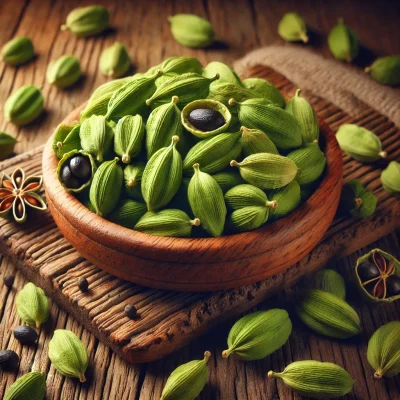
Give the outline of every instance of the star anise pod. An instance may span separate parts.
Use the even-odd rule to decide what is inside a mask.
[[[21,223],[25,222],[27,215],[27,208],[30,207],[37,210],[43,211],[47,209],[47,206],[42,197],[37,192],[42,188],[42,176],[30,176],[25,179],[25,173],[21,168],[17,168],[12,174],[11,176],[4,174],[0,179],[0,217],[5,218],[12,217],[16,222]]]

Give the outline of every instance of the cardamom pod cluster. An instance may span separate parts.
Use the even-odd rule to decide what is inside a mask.
[[[14,66],[18,66],[26,63],[31,60],[34,56],[34,48],[31,39],[24,37],[18,37],[11,40],[4,45],[1,51],[1,57],[4,62],[9,65]]]
[[[57,126],[53,136],[53,149],[60,161],[57,172],[60,183],[69,192],[73,194],[91,211],[119,225],[152,235],[176,237],[213,237],[253,230],[289,214],[301,204],[304,189],[310,195],[315,191],[325,168],[326,158],[316,142],[319,134],[318,122],[312,106],[298,94],[285,106],[285,99],[276,87],[261,78],[249,78],[242,81],[228,65],[214,61],[203,67],[195,57],[170,57],[146,72],[108,82],[96,89],[81,113],[80,120]],[[127,60],[119,43],[106,50],[103,72],[119,76]],[[90,24],[99,11],[85,8],[75,15],[73,23]]]
[[[348,26],[344,24],[343,18],[340,18],[337,24],[330,32],[328,36],[328,45],[331,52],[336,59],[343,61],[350,62],[356,58],[359,52],[359,47],[357,38],[354,32]]]
[[[42,400],[45,398],[46,390],[46,379],[45,375],[39,372],[30,372],[23,375],[14,382],[8,389],[4,396],[3,400],[21,400],[25,399],[34,400]]]

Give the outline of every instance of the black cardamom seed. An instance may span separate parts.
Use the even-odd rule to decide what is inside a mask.
[[[387,293],[387,297],[395,296],[400,295],[400,276],[398,275],[392,275],[388,277],[386,281]]]
[[[70,159],[69,164],[71,173],[77,178],[84,180],[86,183],[91,177],[92,171],[92,167],[89,158],[83,155],[76,155]]]
[[[13,333],[15,338],[21,343],[24,344],[33,344],[37,341],[38,337],[37,333],[34,329],[30,327],[25,325],[26,326],[20,326],[14,329]]]
[[[128,318],[133,319],[138,319],[139,317],[136,307],[133,305],[129,304],[125,306],[124,312]]]
[[[13,370],[17,368],[19,361],[19,357],[14,351],[10,350],[4,350],[0,351],[0,368],[4,370]]]
[[[72,174],[71,170],[68,164],[67,164],[62,167],[61,174],[61,179],[63,183],[67,188],[72,189],[77,189],[82,185],[79,180],[78,178],[73,175]]]
[[[380,274],[380,272],[377,266],[371,262],[365,261],[359,265],[357,271],[358,275],[363,282],[365,282],[374,278],[378,277]]]
[[[197,129],[205,132],[212,131],[217,129],[225,124],[225,120],[222,114],[216,110],[210,109],[196,109],[191,111],[188,117],[189,122]]]
[[[87,292],[89,288],[89,284],[86,278],[80,277],[78,280],[78,285],[79,289],[83,292]]]

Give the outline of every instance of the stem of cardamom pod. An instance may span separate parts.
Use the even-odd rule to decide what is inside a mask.
[[[131,159],[130,160],[130,156],[126,154],[124,154],[121,159],[124,164],[129,164]]]
[[[236,160],[232,160],[230,163],[231,168],[232,167],[236,167],[240,166],[240,162],[239,164]]]
[[[383,371],[381,370],[377,370],[376,372],[375,370],[374,377],[377,379],[381,379],[383,376]]]
[[[269,379],[270,378],[276,378],[274,377],[279,376],[279,373],[277,373],[271,370],[272,371],[269,371],[267,375]]]
[[[200,219],[198,218],[196,218],[190,221],[191,223],[191,225],[195,226],[199,226],[201,223]]]
[[[82,383],[86,382],[86,378],[84,374],[85,373],[79,373],[79,379],[81,383]]]
[[[307,43],[309,40],[309,36],[308,38],[307,34],[304,33],[300,35],[300,39],[305,43]]]
[[[228,102],[229,105],[231,106],[235,104],[236,102],[234,98],[231,98]]]
[[[222,357],[224,358],[228,358],[230,355],[230,351],[228,348],[226,351],[225,349],[222,353]]]
[[[378,155],[382,158],[386,158],[387,156],[387,152],[383,151],[379,152]]]
[[[367,67],[363,70],[367,73],[370,73],[371,71],[371,67]]]
[[[61,149],[63,147],[63,143],[61,142],[57,142],[56,147],[57,145],[57,148]]]
[[[356,199],[355,197],[355,202],[356,208],[358,208],[362,206],[363,202],[362,198],[358,197]]]
[[[41,324],[39,321],[35,321],[35,325],[37,329],[39,329]]]
[[[205,351],[204,356],[204,362],[205,360],[206,364],[211,356],[211,352],[209,351]]]
[[[266,203],[266,207],[276,208],[278,205],[277,201],[276,200],[270,201],[267,200]]]

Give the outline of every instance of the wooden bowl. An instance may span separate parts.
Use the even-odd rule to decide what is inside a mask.
[[[325,174],[318,188],[309,199],[296,210],[284,218],[253,231],[234,235],[215,238],[173,238],[153,236],[125,228],[108,221],[90,211],[71,194],[66,192],[58,181],[56,171],[58,160],[52,149],[52,136],[45,146],[43,157],[43,176],[48,206],[61,232],[80,254],[98,267],[112,274],[132,282],[154,288],[199,292],[233,288],[254,283],[284,270],[296,263],[310,252],[322,238],[333,219],[338,205],[342,184],[343,167],[342,156],[334,135],[326,123],[320,120],[321,136],[325,144],[324,149],[327,160]],[[63,122],[68,123],[79,118],[79,108],[68,116]]]

